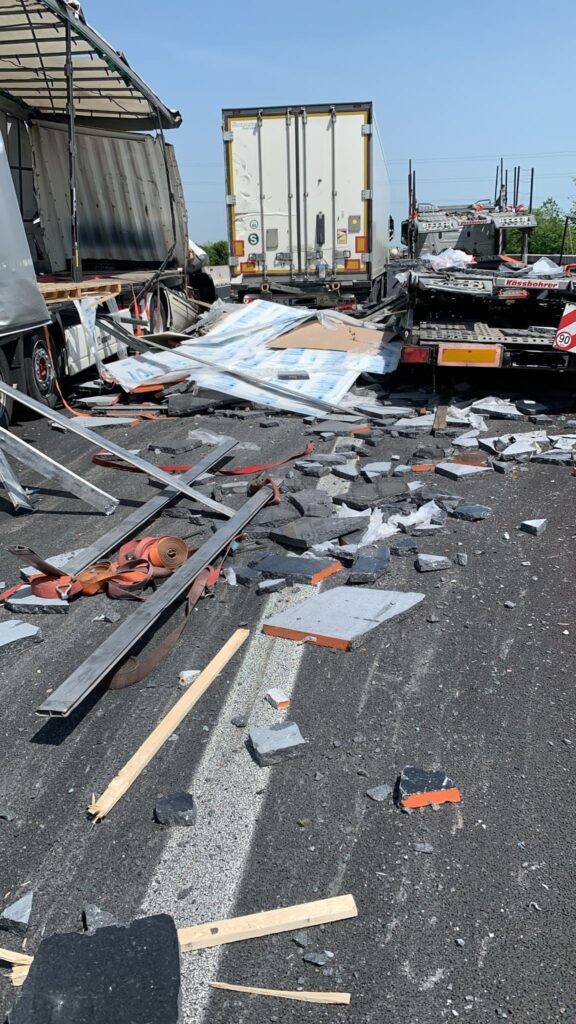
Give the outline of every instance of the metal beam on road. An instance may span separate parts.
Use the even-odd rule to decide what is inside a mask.
[[[239,535],[260,509],[268,503],[275,494],[271,486],[265,485],[204,543],[193,556],[170,577],[126,619],[120,625],[37,709],[38,715],[66,717],[93,691],[128,654],[132,648],[150,629],[165,611],[177,600],[186,593],[196,578]]]
[[[106,515],[112,514],[119,503],[118,499],[85,480],[6,429],[0,427],[0,449],[4,449],[7,453],[28,467],[34,469],[43,476],[56,482],[67,491]]]
[[[17,511],[35,512],[35,511],[19,481],[12,469],[1,448],[0,449],[0,483],[4,488],[13,507]]]
[[[209,498],[185,484],[178,475],[169,474],[131,452],[105,439],[95,432],[83,426],[75,419],[70,419],[30,397],[0,381],[0,393],[18,402],[80,437],[108,452],[114,454],[128,464],[136,467],[165,486],[174,488],[213,511],[228,517],[233,516],[234,510]]]
[[[63,569],[68,575],[75,575],[94,563],[103,559],[123,542],[138,531],[163,510],[163,508],[181,496],[178,490],[172,487],[164,490],[150,499],[119,522],[103,536],[66,563]],[[182,475],[183,482],[190,484],[219,464],[222,460],[237,444],[237,440],[231,439],[222,443],[186,473]]]

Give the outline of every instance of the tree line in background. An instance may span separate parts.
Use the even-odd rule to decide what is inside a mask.
[[[228,265],[229,257],[229,246],[226,240],[202,243],[202,248],[207,252],[209,259],[210,266],[221,266]]]
[[[566,253],[574,253],[576,249],[576,199],[572,204],[568,213],[564,212],[556,200],[551,197],[544,201],[541,205],[533,210],[537,224],[529,239],[529,253],[552,254],[559,254],[561,250],[567,217],[569,218],[564,249]],[[521,237],[518,231],[508,231],[506,239],[506,250],[510,253],[521,253]]]

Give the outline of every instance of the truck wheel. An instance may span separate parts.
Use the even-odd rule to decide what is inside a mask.
[[[4,394],[0,394],[0,426],[7,427],[11,421],[13,409],[13,399],[7,398]],[[13,383],[13,376],[8,362],[2,348],[0,346],[0,380],[5,384],[11,386]]]
[[[24,374],[27,393],[33,398],[51,408],[55,407],[59,399],[57,383],[62,374],[62,364],[60,347],[55,339],[51,337],[49,347],[43,332],[37,332],[25,336],[23,340],[23,358]]]

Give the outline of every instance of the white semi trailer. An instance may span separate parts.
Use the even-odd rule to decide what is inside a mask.
[[[285,107],[225,109],[223,115],[228,223],[232,288],[240,298],[265,293],[279,301],[316,303],[336,305],[347,300],[380,300],[385,294],[386,269],[393,226],[390,216],[389,180],[382,146],[371,102]]]

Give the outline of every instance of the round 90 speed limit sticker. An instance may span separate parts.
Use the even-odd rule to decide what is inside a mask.
[[[555,346],[559,348],[568,349],[574,344],[576,344],[576,339],[573,335],[566,331],[559,331],[555,338]]]

